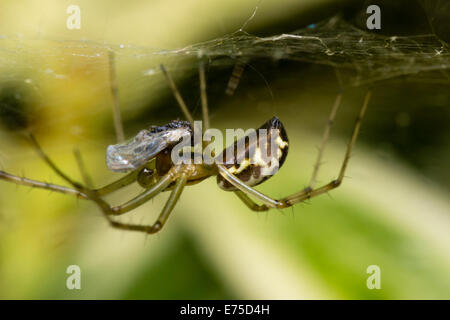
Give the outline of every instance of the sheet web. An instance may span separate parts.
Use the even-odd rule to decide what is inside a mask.
[[[450,56],[448,44],[433,34],[406,36],[393,36],[387,37],[356,28],[338,15],[329,19],[293,32],[267,37],[258,37],[241,31],[208,41],[173,50],[157,50],[150,48],[127,45],[113,45],[84,41],[60,41],[59,46],[64,52],[55,51],[52,46],[46,50],[45,42],[24,40],[19,37],[9,37],[4,35],[0,36],[0,66],[13,65],[26,69],[26,64],[18,65],[19,61],[29,60],[33,57],[59,55],[63,54],[59,59],[64,59],[64,55],[85,55],[92,64],[97,64],[99,56],[106,50],[115,51],[119,58],[142,59],[163,55],[176,56],[201,56],[213,59],[222,57],[251,59],[256,58],[264,58],[296,60],[328,65],[339,68],[345,68],[354,70],[355,75],[352,81],[354,85],[381,80],[404,75],[418,75],[424,72],[439,71],[443,81],[449,81]],[[52,73],[42,65],[41,72]],[[142,70],[144,76],[153,74]],[[2,73],[1,78],[13,76]],[[55,77],[64,77],[55,73]]]
[[[157,50],[153,48],[111,44],[86,41],[34,40],[11,37],[3,35],[0,40],[0,83],[20,83],[33,89],[36,95],[40,95],[41,86],[38,79],[52,79],[52,81],[63,81],[71,76],[67,70],[73,71],[73,58],[83,57],[82,72],[88,75],[99,71],[108,74],[108,52],[113,51],[115,55],[119,78],[118,85],[122,95],[122,107],[126,108],[130,105],[144,105],[143,100],[149,97],[141,94],[151,88],[152,92],[167,87],[159,69],[159,64],[164,63],[169,71],[177,76],[196,72],[199,58],[205,59],[217,66],[224,65],[232,66],[237,61],[250,61],[254,59],[262,59],[297,61],[327,65],[337,70],[338,77],[342,86],[360,86],[400,77],[412,80],[450,84],[450,60],[449,45],[434,34],[407,36],[386,36],[360,29],[347,22],[340,15],[293,32],[266,37],[259,37],[241,30],[223,37],[173,50]],[[109,82],[106,76],[104,81],[89,89],[93,95],[109,86]],[[57,70],[53,67],[55,59],[61,67]]]
[[[242,32],[238,32],[222,38],[197,44],[176,50],[159,52],[159,54],[206,56],[210,58],[229,57],[245,59],[264,58],[295,60],[328,65],[337,68],[342,68],[351,71],[348,84],[353,85],[359,85],[401,76],[408,76],[422,78],[430,77],[429,71],[434,73],[431,79],[450,82],[449,74],[450,62],[449,45],[435,35],[429,34],[414,36],[383,36],[361,30],[344,21],[341,17],[337,16],[329,20],[310,25],[306,28],[290,33],[261,38]]]

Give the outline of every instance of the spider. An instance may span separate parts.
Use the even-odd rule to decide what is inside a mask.
[[[46,189],[75,196],[82,199],[94,201],[112,227],[120,229],[136,231],[152,234],[161,230],[180,197],[185,186],[196,184],[212,176],[216,176],[219,187],[224,190],[234,192],[247,207],[255,211],[266,211],[272,208],[285,208],[325,193],[339,186],[342,182],[352,150],[358,135],[359,129],[371,95],[369,90],[366,95],[361,109],[355,123],[353,130],[338,177],[325,185],[316,188],[315,183],[324,149],[331,127],[342,97],[342,93],[338,94],[326,124],[314,169],[308,187],[280,199],[274,199],[253,188],[271,176],[261,176],[261,172],[269,163],[259,163],[253,164],[248,162],[236,163],[236,159],[247,156],[235,154],[231,163],[195,164],[173,164],[170,154],[173,147],[182,137],[191,135],[194,120],[169,73],[161,64],[161,69],[187,121],[176,120],[164,126],[153,126],[148,130],[143,130],[131,141],[109,146],[107,150],[106,162],[110,170],[129,173],[116,181],[98,189],[90,188],[86,178],[85,185],[73,180],[60,170],[55,164],[43,151],[32,134],[29,138],[42,159],[62,178],[72,186],[70,187],[52,184],[13,175],[0,170],[0,179],[17,184]],[[151,225],[142,225],[119,222],[112,217],[122,215],[145,203],[162,192],[171,190],[170,196],[155,223]],[[118,206],[111,206],[102,197],[135,182],[139,183],[145,190],[134,198]],[[261,128],[269,128],[278,130],[281,141],[277,140],[279,150],[277,154],[280,168],[288,154],[288,141],[286,131],[280,120],[276,116],[265,123]],[[204,63],[199,62],[199,77],[203,122],[205,129],[209,128],[209,120]],[[111,86],[115,102],[114,119],[120,121],[113,67],[110,54]],[[124,132],[119,130],[116,124],[116,133]],[[81,157],[78,162],[81,170]],[[258,200],[261,204],[256,203],[254,199]]]

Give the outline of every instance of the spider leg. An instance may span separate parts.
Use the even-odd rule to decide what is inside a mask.
[[[79,170],[84,182],[85,183],[87,187],[92,188],[92,181],[88,173],[79,149],[77,148],[76,147],[73,151]]]
[[[246,66],[247,60],[248,59],[241,59],[243,60],[238,60],[235,64],[233,68],[232,74],[229,79],[225,93],[229,96],[232,96],[236,90],[239,84],[242,75]]]
[[[65,194],[75,195],[76,196],[83,199],[88,199],[87,195],[86,195],[79,190],[53,184],[35,180],[10,174],[0,170],[0,179],[17,184],[17,185],[21,185],[45,189]]]
[[[210,125],[209,116],[208,104],[207,99],[206,84],[205,69],[204,62],[200,60],[199,65],[199,72],[200,88],[201,98],[202,108],[203,122],[204,128],[205,130],[209,129]]]
[[[146,190],[134,198],[130,200],[124,204],[120,205],[121,206],[110,207],[107,214],[114,215],[120,215],[132,210],[146,202],[158,194],[166,189],[172,182],[176,180],[178,176],[170,172],[164,176],[155,184],[150,188]],[[94,192],[93,200],[100,199]]]
[[[44,153],[42,149],[36,140],[34,136],[35,135],[30,134],[29,137],[39,156],[46,162],[48,166],[54,170],[61,178],[70,184],[76,189],[80,191],[87,189],[80,184],[81,183],[76,182],[73,180],[59,169],[48,156]]]
[[[124,135],[124,129],[123,129],[121,113],[119,101],[117,79],[115,69],[115,56],[113,50],[108,52],[109,63],[109,67],[110,85],[112,97],[114,102],[113,107],[113,115],[114,123],[116,134],[117,142],[120,143],[125,140]]]
[[[267,196],[255,189],[247,185],[241,180],[228,171],[228,169],[222,164],[217,164],[218,172],[222,176],[229,182],[234,186],[244,193],[251,195],[263,202],[266,207],[271,208],[282,208],[287,207],[281,201],[273,199]]]
[[[132,224],[123,223],[113,220],[107,216],[108,219],[112,227],[124,230],[137,231],[144,232],[150,234],[156,233],[161,230],[180,197],[180,196],[187,181],[187,175],[183,174],[177,181],[174,188],[171,193],[169,198],[159,216],[155,223],[151,226]]]
[[[323,134],[321,145],[319,149],[319,150],[316,162],[314,166],[314,168],[309,185],[307,188],[308,190],[312,190],[314,187],[321,162],[325,148],[327,142],[329,137],[330,130],[342,98],[342,93],[339,93],[336,99],[326,125],[325,130]]]
[[[121,178],[111,183],[100,188],[94,190],[97,195],[102,196],[110,193],[120,189],[133,183],[137,181],[137,178],[139,174],[140,170],[134,170]],[[146,167],[150,169],[154,169],[155,167],[155,160],[153,159],[150,163],[145,166]]]
[[[366,111],[371,95],[370,90],[366,95],[363,105],[357,118],[354,126],[352,135],[349,143],[346,152],[339,174],[338,178],[323,186],[312,190],[308,189],[293,194],[279,200],[273,199],[267,196],[253,188],[248,186],[243,182],[232,174],[222,165],[217,165],[220,174],[228,181],[242,192],[253,196],[257,199],[263,202],[263,205],[258,205],[252,201],[249,197],[243,197],[242,194],[236,193],[245,204],[251,208],[255,208],[259,211],[264,211],[270,208],[285,208],[295,204],[327,192],[337,187],[342,183],[351,153],[360,129],[362,119]]]
[[[17,176],[0,170],[0,179],[20,185],[21,185],[45,189],[65,194],[75,195],[79,198],[84,199],[89,199],[87,195],[80,191],[76,189],[71,188],[64,186],[57,185],[45,182]],[[98,196],[102,196],[111,193],[135,182],[140,171],[133,171],[125,176],[103,187],[96,189],[91,190]]]
[[[136,170],[135,170],[126,175],[119,179],[111,183],[100,188],[92,190],[99,196],[102,196],[113,192],[131,184],[135,182],[140,171]]]
[[[261,211],[265,211],[270,210],[268,209],[270,208],[265,205],[260,205],[258,204],[254,201],[245,193],[239,190],[234,192],[245,205],[250,209],[254,211],[260,212]]]
[[[173,94],[179,105],[185,117],[191,124],[193,126],[194,122],[194,118],[193,118],[184,101],[172,78],[165,68],[161,63],[160,67],[162,72],[166,78],[168,82]]]

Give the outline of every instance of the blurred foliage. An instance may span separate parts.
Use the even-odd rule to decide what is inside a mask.
[[[162,232],[152,237],[110,229],[94,204],[65,196],[0,182],[0,298],[113,299],[296,299],[317,298],[386,299],[450,299],[450,224],[449,115],[450,97],[447,84],[397,78],[390,81],[370,84],[374,94],[344,183],[338,190],[289,209],[259,214],[249,211],[233,194],[221,191],[213,178],[187,189]],[[96,59],[87,59],[80,48],[80,55],[66,55],[59,51],[65,40],[90,40],[150,46],[156,48],[175,48],[221,36],[239,29],[252,14],[257,2],[228,1],[224,2],[186,1],[142,2],[70,1],[81,5],[85,19],[81,31],[70,32],[64,28],[67,2],[54,0],[42,7],[30,2],[4,1],[4,19],[0,19],[0,35],[27,37],[42,42],[40,50],[48,53],[45,63],[53,67],[45,74],[35,72],[42,66],[31,64],[26,56],[19,56],[12,65],[7,58],[18,54],[9,50],[8,41],[0,43],[1,71],[17,81],[0,83],[0,164],[3,170],[35,179],[64,183],[42,163],[21,133],[25,127],[34,132],[47,153],[71,176],[81,180],[72,151],[79,147],[96,185],[104,185],[120,176],[109,172],[103,163],[106,145],[114,143],[107,63],[102,54]],[[283,121],[291,141],[289,158],[279,173],[258,188],[275,197],[289,194],[307,186],[324,125],[336,94],[341,89],[334,70],[329,67],[284,60],[257,59],[249,62],[234,97],[223,95],[233,66],[210,66],[208,70],[208,93],[213,125],[221,129],[257,127],[275,114]],[[143,80],[141,75],[162,62],[168,66],[188,104],[197,116],[201,113],[196,60],[162,56],[147,66],[137,56],[129,61],[118,56],[119,91],[126,133],[130,137],[151,124],[161,124],[181,116],[167,85],[159,75]],[[261,36],[293,31],[342,11],[347,20],[361,28],[367,1],[287,1],[263,0],[245,30]],[[439,1],[393,4],[388,1],[374,1],[381,4],[388,34],[446,33],[441,27],[447,22],[442,16],[448,6]],[[344,87],[344,96],[321,168],[320,182],[325,183],[336,177],[356,115],[368,87]],[[160,196],[124,217],[124,221],[152,223],[168,195]],[[66,290],[66,267],[73,264],[80,265],[82,272],[82,290]],[[368,265],[378,265],[381,269],[381,290],[369,290],[366,285]],[[134,187],[108,198],[114,204],[128,199],[141,189]],[[8,12],[20,12],[20,19],[13,18]]]

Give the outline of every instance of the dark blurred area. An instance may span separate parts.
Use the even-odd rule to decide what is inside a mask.
[[[33,117],[32,116],[34,99],[32,95],[23,84],[18,82],[14,83],[6,83],[0,84],[0,120],[3,127],[12,131],[19,131],[28,128],[30,125],[30,121]]]

